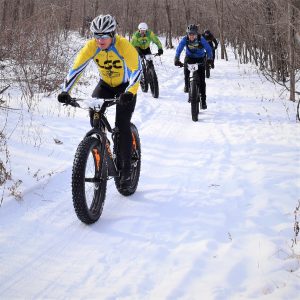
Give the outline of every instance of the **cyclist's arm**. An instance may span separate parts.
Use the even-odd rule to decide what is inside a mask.
[[[134,33],[132,37],[131,43],[135,48],[136,46],[136,48],[140,46],[140,45],[137,38],[136,33]]]
[[[181,53],[186,45],[186,37],[184,37],[180,42],[178,46],[177,47],[175,57],[179,59],[180,59],[180,57]]]
[[[206,51],[208,59],[213,59],[212,50],[211,46],[209,44],[204,37],[201,37],[201,42]]]
[[[74,86],[81,76],[84,70],[89,63],[90,61],[96,53],[97,49],[96,44],[94,45],[95,42],[93,40],[89,40],[85,45],[79,52],[76,57],[72,68],[70,69],[68,74],[64,82],[63,88],[62,90],[69,93]]]
[[[218,42],[216,38],[214,37],[213,39],[214,47],[216,50],[218,46]]]
[[[124,38],[123,40],[122,38],[122,47],[121,45],[122,50],[120,54],[123,56],[125,63],[127,67],[130,71],[131,73],[129,79],[129,84],[127,88],[126,87],[126,91],[130,92],[135,95],[137,92],[139,86],[139,82],[142,69],[141,63],[140,60],[138,53],[134,47],[129,41]]]
[[[160,41],[156,35],[151,31],[150,33],[150,37],[151,41],[157,45],[158,49],[162,49],[162,45]]]

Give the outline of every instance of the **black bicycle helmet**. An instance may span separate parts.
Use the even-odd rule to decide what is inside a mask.
[[[211,34],[210,30],[206,29],[204,32],[204,35],[207,37],[211,36]]]
[[[198,32],[198,26],[194,24],[190,24],[187,28],[186,33],[189,34],[197,34]]]

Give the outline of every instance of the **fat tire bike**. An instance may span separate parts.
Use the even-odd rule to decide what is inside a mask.
[[[157,54],[147,54],[142,56],[141,57],[141,61],[143,70],[140,82],[141,88],[144,93],[147,93],[150,85],[150,88],[153,98],[158,98],[159,96],[159,88],[158,81],[156,73],[153,62],[153,57],[159,55]]]
[[[119,193],[125,196],[132,195],[136,191],[139,181],[141,165],[141,145],[138,130],[132,122],[130,125],[132,136],[131,165],[131,177],[130,184],[125,187],[120,183],[121,165],[119,143],[119,132],[118,128],[112,128],[105,114],[107,108],[117,103],[118,99],[104,99],[102,104],[90,105],[89,110],[92,117],[91,121],[92,129],[86,133],[83,139],[79,144],[76,151],[73,163],[72,174],[72,196],[74,209],[79,220],[86,224],[91,224],[96,222],[101,216],[106,196],[107,182],[110,178],[114,178],[115,185]],[[80,107],[77,99],[73,98],[69,104],[75,107]],[[111,137],[113,144],[113,150],[112,152],[109,138],[108,140],[107,132],[111,133]]]
[[[203,66],[203,63],[194,63],[192,64],[187,64],[187,68],[188,68],[190,72],[189,85],[189,101],[191,105],[191,110],[192,120],[196,122],[198,121],[198,117],[199,111],[203,108],[203,104],[201,99],[200,86],[200,79],[198,71],[198,67]]]

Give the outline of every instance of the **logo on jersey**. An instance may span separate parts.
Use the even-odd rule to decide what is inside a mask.
[[[96,60],[95,60],[99,67],[101,68],[103,73],[107,76],[111,78],[120,76],[120,72],[112,70],[115,69],[120,69],[122,68],[122,64],[121,60],[106,60],[102,63],[104,64],[102,66],[97,58]]]

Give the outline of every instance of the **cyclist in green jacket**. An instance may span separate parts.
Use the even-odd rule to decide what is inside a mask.
[[[163,53],[162,45],[160,41],[156,35],[152,31],[148,29],[148,25],[145,23],[140,23],[138,27],[138,31],[137,31],[133,34],[131,43],[137,50],[140,56],[142,56],[147,54],[151,54],[150,45],[151,41],[152,42],[158,47],[158,55],[162,55]]]

